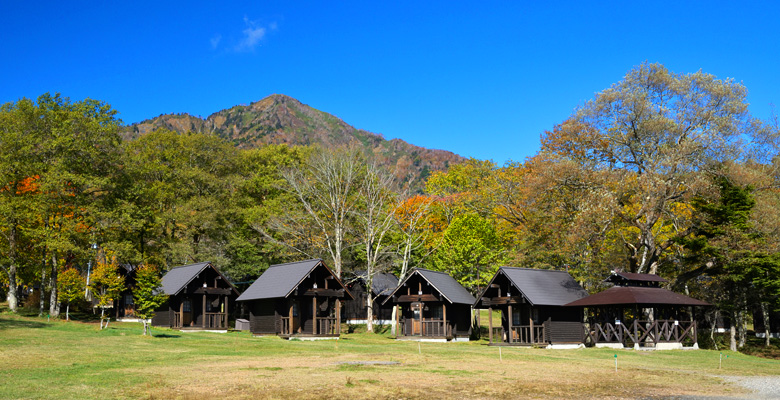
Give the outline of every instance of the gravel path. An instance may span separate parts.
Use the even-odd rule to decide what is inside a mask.
[[[756,399],[780,399],[780,376],[763,376],[755,377],[733,376],[720,376],[725,380],[739,385],[753,392],[754,396],[749,397]]]

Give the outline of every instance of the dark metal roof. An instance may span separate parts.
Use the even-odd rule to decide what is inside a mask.
[[[184,288],[207,267],[211,265],[210,261],[199,263],[175,267],[162,277],[162,286],[163,292],[167,295],[176,295]]]
[[[604,291],[567,304],[565,306],[577,306],[581,307],[615,305],[669,305],[692,306],[707,306],[711,304],[684,295],[673,292],[663,288],[655,287],[615,286]]]
[[[501,267],[491,282],[500,274],[504,274],[509,280],[515,288],[517,288],[532,305],[538,305],[561,306],[573,301],[586,297],[588,294],[574,279],[568,272],[564,271],[509,267]]]
[[[393,273],[376,273],[372,282],[372,290],[375,296],[384,295],[389,295],[398,285],[398,279]],[[366,271],[364,270],[354,271],[355,278],[364,282],[366,279]]]
[[[416,268],[408,275],[406,279],[393,290],[383,304],[390,300],[397,290],[414,275],[418,274],[424,279],[446,299],[454,304],[473,304],[475,301],[474,297],[459,283],[451,276],[443,272],[433,271],[425,269]]]
[[[237,301],[245,301],[249,300],[287,297],[317,266],[321,266],[327,269],[344,289],[348,296],[352,296],[342,283],[324,263],[321,259],[311,259],[303,261],[271,265],[242,295],[238,297]]]
[[[657,275],[653,274],[646,274],[623,272],[612,272],[612,274],[605,280],[609,282],[614,282],[624,280],[628,281],[645,282],[668,282],[667,280]]]

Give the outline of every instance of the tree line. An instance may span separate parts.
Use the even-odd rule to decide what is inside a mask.
[[[210,260],[234,282],[251,282],[269,265],[307,257],[321,257],[345,280],[359,270],[368,286],[376,272],[390,271],[403,278],[410,268],[419,266],[448,272],[474,294],[482,289],[500,265],[568,270],[590,292],[603,289],[602,279],[612,270],[658,274],[670,280],[671,288],[716,304],[710,320],[725,312],[744,344],[746,317],[759,309],[767,327],[770,312],[777,309],[780,292],[780,196],[778,181],[780,138],[777,117],[762,121],[749,113],[744,85],[704,73],[677,74],[658,64],[645,63],[629,71],[623,79],[580,106],[566,119],[541,135],[541,151],[526,160],[503,164],[473,159],[429,176],[423,193],[415,192],[407,178],[376,166],[369,151],[355,146],[335,149],[279,145],[241,151],[218,136],[157,130],[130,141],[120,139],[122,124],[109,104],[89,99],[76,102],[53,94],[6,104],[0,111],[0,258],[6,286],[38,285],[48,301],[50,315],[59,314],[58,278],[72,267],[83,275],[91,260],[157,266],[162,272],[175,265]],[[8,289],[9,307],[16,309],[15,290]]]

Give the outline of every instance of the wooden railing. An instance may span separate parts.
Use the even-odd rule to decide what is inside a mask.
[[[340,328],[337,322],[337,317],[317,317],[316,322],[317,328],[316,332],[312,332],[311,329],[303,330],[299,334],[306,335],[310,335],[314,334],[319,335],[336,335],[340,334]],[[299,333],[297,332],[292,332],[290,325],[290,317],[281,317],[281,330],[280,328],[281,335],[291,335]]]
[[[659,343],[697,343],[696,321],[663,320],[635,320],[630,324],[600,323],[591,323],[588,333],[593,343],[621,343],[625,345],[633,344],[645,345]]]
[[[537,344],[546,342],[545,335],[545,325],[517,325],[511,327],[508,343],[527,344]]]
[[[430,319],[416,320],[408,318],[402,321],[402,331],[404,336],[442,337],[452,337],[452,328],[445,320],[437,319]],[[416,325],[419,325],[419,329],[414,329]]]
[[[223,313],[205,313],[204,317],[205,319],[205,329],[226,329],[227,327],[226,315]]]

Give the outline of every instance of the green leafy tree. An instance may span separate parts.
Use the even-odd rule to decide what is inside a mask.
[[[58,300],[66,303],[66,320],[69,320],[69,308],[72,303],[84,298],[84,292],[86,281],[79,271],[74,268],[69,268],[60,274],[57,282],[58,286]]]
[[[103,262],[99,261],[93,270],[90,279],[90,291],[97,302],[97,306],[101,307],[101,313],[100,326],[101,330],[107,327],[110,317],[106,320],[105,310],[118,296],[125,287],[125,280],[117,271],[117,265],[113,262]],[[103,325],[104,320],[107,322]]]
[[[504,259],[504,253],[500,239],[493,225],[486,219],[475,214],[465,214],[455,218],[447,228],[433,257],[435,268],[450,274],[459,282],[472,293],[476,293],[487,284],[488,280],[495,274]]]
[[[143,335],[150,334],[150,320],[154,315],[156,310],[166,301],[167,297],[161,290],[161,281],[158,269],[150,265],[146,265],[136,269],[136,285],[133,291],[133,297],[135,301],[135,314],[142,319],[144,327]]]

